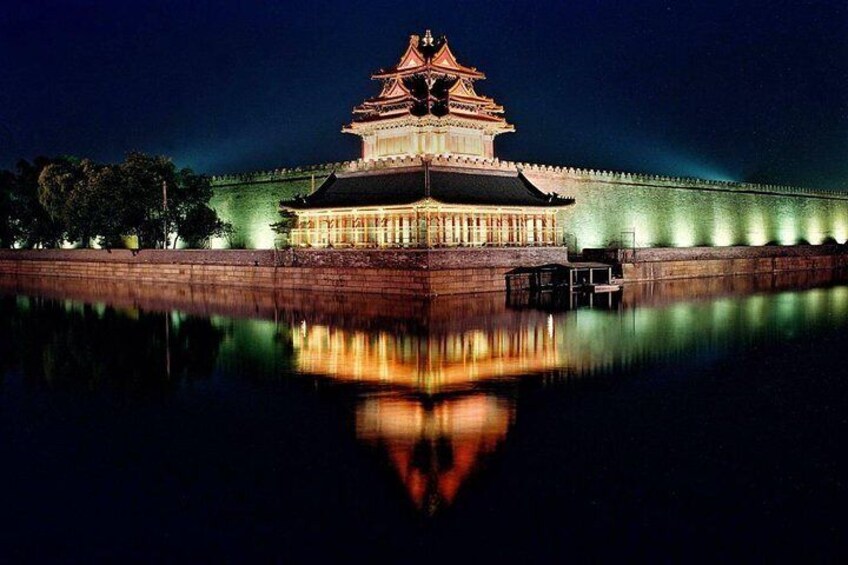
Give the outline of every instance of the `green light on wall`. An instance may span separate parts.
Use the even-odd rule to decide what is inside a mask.
[[[718,215],[715,219],[711,244],[715,246],[730,246],[736,243],[733,232],[733,228],[729,219],[722,215]]]
[[[267,217],[263,216],[253,218],[248,231],[248,238],[251,248],[262,249],[273,249],[275,245],[275,234],[271,228]]]
[[[633,215],[631,224],[632,228],[626,231],[634,232],[634,237],[637,247],[648,247],[653,245],[655,240],[656,234],[654,227],[653,218],[646,213],[642,212]]]
[[[210,249],[225,249],[229,248],[229,243],[227,239],[223,237],[215,237],[210,240]]]
[[[800,239],[819,244],[831,236],[841,243],[848,241],[848,201],[774,193],[754,194],[724,190],[705,191],[672,189],[661,186],[642,186],[592,180],[567,185],[568,196],[575,196],[576,204],[559,214],[558,222],[563,232],[570,234],[571,245],[576,238],[577,249],[622,244],[626,247],[633,245],[633,231],[637,247],[706,245],[725,246],[741,244],[759,246],[769,243],[796,244]],[[214,239],[211,243],[212,248],[274,248],[277,236],[269,226],[278,219],[277,205],[280,201],[311,191],[311,176],[293,173],[291,178],[269,181],[263,180],[228,186],[217,187],[211,203],[224,220],[232,223],[236,233],[231,237]],[[315,177],[316,184],[324,179]]]
[[[805,232],[807,235],[806,239],[812,244],[819,244],[823,243],[826,236],[822,230],[822,226],[818,217],[816,216],[807,217]]]
[[[676,247],[690,247],[695,245],[695,237],[694,224],[690,219],[679,213],[678,213],[675,218],[673,226],[673,239],[672,244]]]
[[[848,224],[843,214],[839,214],[833,219],[832,228],[833,237],[840,243],[844,243],[848,238]]]
[[[745,223],[746,231],[744,242],[749,245],[756,246],[761,246],[766,244],[769,240],[767,226],[762,211],[757,207],[753,207],[747,214],[747,218]]]
[[[781,222],[778,234],[780,244],[785,245],[791,245],[796,243],[798,239],[798,232],[796,228],[794,220],[788,219],[783,219]]]

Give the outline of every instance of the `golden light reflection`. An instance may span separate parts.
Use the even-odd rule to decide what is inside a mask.
[[[360,440],[383,448],[416,507],[430,515],[453,502],[461,486],[479,466],[482,459],[493,452],[503,442],[514,419],[514,406],[504,398],[480,393],[473,396],[460,396],[427,403],[412,399],[379,397],[367,399],[358,406],[356,414],[356,433]]]
[[[482,382],[555,370],[563,365],[557,317],[539,312],[494,323],[467,327],[447,310],[418,330],[403,332],[375,329],[356,324],[351,327],[318,321],[299,323],[299,330],[291,333],[297,372],[329,377],[336,381],[392,386],[390,390],[374,395],[364,395],[356,408],[356,432],[359,439],[382,450],[417,509],[430,515],[451,504],[463,484],[481,464],[505,439],[514,416],[514,404],[494,393],[476,391],[474,386]],[[494,311],[503,312],[503,302]]]
[[[384,383],[411,388],[428,393],[465,388],[476,382],[555,369],[561,365],[556,342],[556,333],[552,317],[540,317],[532,324],[516,328],[495,327],[484,329],[468,329],[454,333],[401,334],[348,329],[323,325],[302,326],[300,331],[292,335],[298,370],[305,373],[331,376],[335,379],[363,382]]]

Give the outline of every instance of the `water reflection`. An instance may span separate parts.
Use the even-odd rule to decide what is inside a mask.
[[[31,296],[7,296],[0,297],[3,323],[3,365],[5,374],[17,366],[28,381],[63,388],[108,389],[136,393],[147,393],[170,388],[181,382],[208,378],[214,370],[224,332],[206,318],[185,315],[178,312],[150,312],[137,308],[111,308],[103,302],[88,303]]]
[[[299,371],[307,374],[331,375],[336,379],[403,386],[431,394],[473,386],[477,382],[494,378],[498,379],[554,369],[560,365],[553,326],[548,325],[545,315],[522,319],[523,324],[512,326],[459,330],[455,333],[437,332],[418,334],[397,334],[384,331],[353,330],[323,325],[309,325],[305,320],[293,334],[293,344]]]
[[[378,397],[365,399],[356,410],[356,436],[363,441],[381,447],[386,453],[416,507],[431,515],[453,501],[460,487],[478,466],[484,457],[491,454],[504,440],[514,416],[514,404],[507,399],[485,393],[444,398],[432,402],[422,399]]]
[[[415,507],[430,515],[454,503],[463,486],[504,443],[516,418],[519,382],[531,379],[550,385],[603,373],[626,374],[631,371],[698,359],[714,360],[848,325],[848,287],[841,285],[842,273],[817,272],[777,276],[686,281],[664,284],[628,286],[617,300],[600,308],[569,311],[556,301],[535,305],[506,304],[503,295],[404,301],[380,297],[292,294],[239,289],[141,285],[47,279],[3,279],[0,366],[5,376],[19,371],[27,382],[56,387],[141,393],[172,393],[182,385],[200,380],[225,388],[233,382],[249,383],[308,377],[331,383],[354,401],[348,421],[359,441],[380,451],[401,482]]]

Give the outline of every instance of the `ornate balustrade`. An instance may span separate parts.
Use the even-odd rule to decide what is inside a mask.
[[[533,223],[532,225],[512,226],[484,226],[480,227],[464,225],[432,226],[417,229],[409,224],[385,227],[330,227],[325,225],[314,228],[294,228],[284,243],[295,247],[314,247],[318,248],[333,247],[377,248],[408,247],[461,247],[506,246],[521,247],[557,246],[565,244],[566,235],[560,227],[543,227]]]

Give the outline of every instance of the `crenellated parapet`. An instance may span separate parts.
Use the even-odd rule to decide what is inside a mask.
[[[292,180],[308,178],[314,175],[319,176],[328,174],[333,170],[346,166],[348,162],[340,162],[289,168],[280,168],[271,170],[242,173],[214,175],[210,176],[213,187],[224,187],[258,183]]]
[[[818,196],[842,199],[848,199],[848,192],[839,190],[827,189],[819,189],[773,184],[747,183],[741,182],[703,179],[692,177],[686,177],[659,175],[567,167],[553,167],[553,174],[564,176],[572,181],[581,182],[603,182],[613,184],[649,187],[681,189],[733,191],[737,192],[766,194],[771,193],[783,195],[812,196]],[[531,166],[530,172],[537,171],[541,172],[550,171],[550,168]]]
[[[702,179],[691,177],[668,176],[522,162],[457,155],[436,155],[430,156],[409,155],[368,160],[362,159],[246,173],[218,175],[212,176],[212,183],[215,188],[267,182],[273,182],[325,177],[332,172],[363,172],[420,165],[426,159],[436,166],[505,171],[519,170],[529,177],[542,179],[547,188],[556,192],[570,191],[580,184],[601,182],[614,185],[677,189],[720,191],[730,191],[748,193],[823,197],[848,200],[848,191],[829,189],[818,189],[772,184],[764,184]]]

